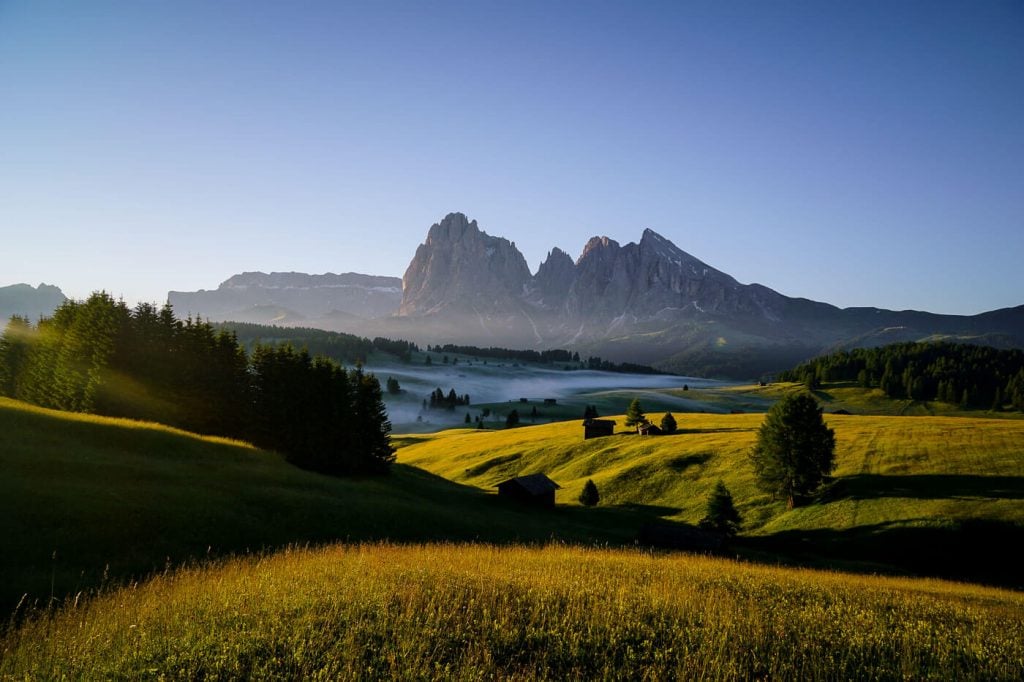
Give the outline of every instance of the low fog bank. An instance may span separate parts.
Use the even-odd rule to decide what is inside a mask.
[[[464,424],[466,412],[474,419],[480,412],[480,405],[509,404],[511,410],[522,399],[540,403],[545,399],[556,399],[560,405],[577,405],[581,406],[623,391],[636,391],[637,397],[656,401],[668,408],[684,411],[694,411],[708,408],[689,400],[660,393],[650,393],[652,389],[723,387],[730,384],[708,379],[666,375],[637,375],[588,370],[562,370],[504,364],[465,363],[457,365],[421,365],[395,364],[366,366],[366,370],[375,373],[383,386],[389,377],[396,378],[402,389],[401,395],[384,395],[391,421],[397,431],[429,431]],[[440,410],[423,410],[423,402],[438,387],[447,395],[452,388],[459,396],[470,395],[470,406],[457,406],[454,411]],[[503,422],[507,410],[496,409],[487,424]]]

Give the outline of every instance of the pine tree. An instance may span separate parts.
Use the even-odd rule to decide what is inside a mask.
[[[634,399],[627,408],[625,424],[627,428],[630,427],[634,427],[644,423],[647,421],[642,410],[639,399]]]
[[[700,527],[709,530],[721,533],[729,537],[735,536],[739,529],[741,517],[734,505],[732,497],[722,480],[718,480],[708,498],[705,517],[700,521]]]
[[[677,423],[673,415],[668,411],[661,420],[660,423],[660,428],[664,433],[669,434],[675,433],[677,429]]]
[[[767,492],[787,497],[790,507],[796,506],[802,499],[815,491],[835,467],[835,432],[827,426],[822,417],[822,410],[809,394],[792,394],[776,403],[769,411],[758,432],[757,442],[750,456],[760,487]]]
[[[600,497],[598,489],[595,483],[589,478],[586,482],[578,499],[581,504],[590,507],[595,506],[600,502]]]
[[[518,425],[520,421],[520,417],[517,410],[513,409],[508,415],[506,419],[506,427],[510,428],[514,427]]]

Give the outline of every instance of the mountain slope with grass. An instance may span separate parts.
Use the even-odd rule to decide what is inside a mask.
[[[584,441],[580,421],[497,431],[452,431],[412,438],[399,452],[399,461],[422,468],[451,480],[488,489],[510,476],[544,472],[561,486],[556,501],[574,505],[588,478],[598,485],[602,503],[647,510],[666,520],[697,523],[704,514],[707,496],[718,479],[724,480],[744,518],[743,533],[747,548],[797,555],[822,555],[844,560],[877,562],[921,573],[1020,583],[1019,573],[1001,559],[1013,542],[1021,541],[1024,530],[1024,421],[955,417],[902,417],[825,415],[837,438],[835,480],[819,503],[792,510],[758,489],[748,457],[763,417],[759,414],[677,414],[678,432],[672,435],[640,436],[625,430],[623,417],[617,417],[617,435]],[[662,414],[647,414],[657,424]]]

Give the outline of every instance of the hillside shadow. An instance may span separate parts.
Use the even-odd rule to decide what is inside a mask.
[[[687,455],[676,457],[670,460],[667,464],[668,467],[677,473],[683,472],[692,467],[702,465],[712,458],[711,453],[698,453],[700,454]]]
[[[977,519],[955,522],[943,527],[914,526],[903,524],[877,524],[842,530],[804,530],[784,531],[764,536],[744,537],[737,542],[737,548],[750,560],[762,562],[779,562],[867,573],[907,574],[984,583],[1017,589],[1024,589],[1024,574],[1016,561],[1017,549],[1024,544],[1024,527],[1008,522]]]
[[[948,475],[895,475],[857,474],[837,479],[827,494],[828,500],[862,500],[884,498],[941,499],[1024,499],[1024,477],[1012,476]]]

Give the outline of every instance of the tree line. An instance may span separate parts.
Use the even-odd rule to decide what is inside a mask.
[[[234,332],[238,341],[248,350],[252,350],[256,345],[271,343],[280,345],[288,343],[298,347],[305,347],[312,355],[322,355],[346,364],[366,363],[367,359],[372,352],[379,351],[393,355],[406,362],[411,361],[412,353],[419,350],[418,345],[409,341],[377,337],[372,340],[350,334],[303,327],[285,327],[252,323],[230,322],[213,323],[214,330],[219,331]]]
[[[248,353],[234,333],[195,319],[177,320],[169,304],[160,308],[144,303],[132,308],[104,293],[95,293],[84,301],[67,301],[49,318],[43,318],[35,325],[21,317],[12,318],[0,339],[0,394],[45,407],[158,422],[199,433],[241,439],[282,452],[289,461],[304,468],[335,474],[385,473],[394,459],[389,423],[377,379],[359,368],[347,370],[333,360],[285,345],[254,343]]]
[[[894,344],[881,347],[842,351],[816,358],[778,375],[779,380],[803,382],[813,389],[824,382],[853,381],[866,388],[880,388],[888,397],[947,402],[963,407],[1002,410],[1008,405],[1017,410],[1024,410],[1024,351],[1017,349],[1002,349],[968,344],[919,342]]]
[[[553,349],[539,351],[527,349],[512,349],[497,347],[484,348],[470,345],[449,344],[426,346],[429,352],[467,355],[474,357],[515,360],[540,364],[552,364],[556,362],[580,362],[579,354],[567,350]]]

